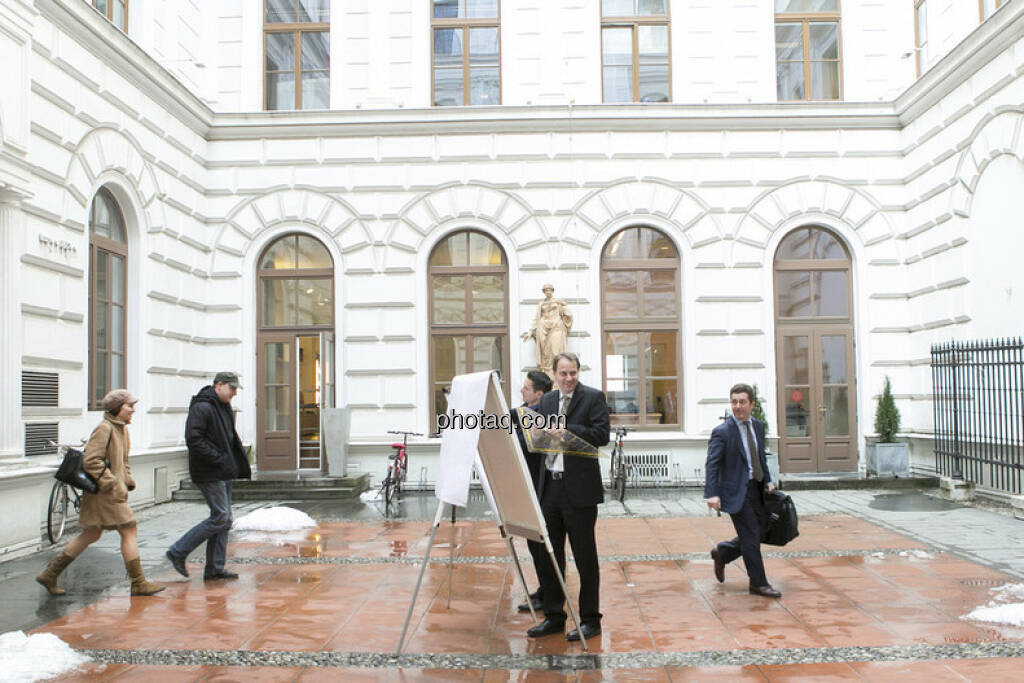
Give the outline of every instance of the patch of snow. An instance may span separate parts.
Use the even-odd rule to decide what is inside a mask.
[[[20,630],[0,634],[0,670],[4,681],[13,681],[24,683],[49,679],[76,670],[92,660],[88,657],[77,652],[53,633],[40,633],[27,635]]]
[[[899,552],[899,555],[905,557],[913,557],[919,559],[933,559],[934,555],[925,551],[919,550],[914,550],[912,551],[903,551]]]
[[[991,589],[990,593],[994,594],[994,599],[1004,603],[1015,601],[1024,601],[1024,583],[1017,583],[1015,584],[1005,584],[1002,586]]]
[[[277,546],[294,545],[298,545],[309,540],[310,532],[305,530],[291,530],[280,532],[250,531],[244,531],[239,534],[238,541],[258,543],[269,543]]]
[[[1011,603],[996,606],[984,607],[979,607],[963,617],[964,619],[1024,627],[1024,603]]]
[[[236,531],[293,531],[311,527],[317,527],[317,523],[307,514],[299,510],[282,506],[262,508],[235,520],[233,527]]]
[[[870,553],[871,557],[880,558],[884,558],[886,553],[882,552],[872,552],[874,553]]]
[[[363,502],[370,502],[376,500],[380,498],[380,488],[367,491],[360,494],[360,500]]]

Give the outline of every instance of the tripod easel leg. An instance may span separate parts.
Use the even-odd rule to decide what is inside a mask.
[[[400,655],[403,646],[409,624],[425,570],[429,562],[430,553],[436,532],[440,524],[445,503],[440,500],[429,538],[424,558],[419,573],[402,630],[396,653]]]
[[[566,585],[562,572],[557,563],[550,540],[545,533],[544,542],[549,554],[553,569],[561,587],[567,608],[577,631],[580,631],[581,626]],[[580,640],[584,651],[588,651],[586,639],[581,637]]]
[[[526,596],[526,601],[530,609],[535,625],[539,623],[539,621],[531,600],[523,572],[517,556],[511,536],[506,535],[506,539],[509,553],[513,561],[522,587]]]

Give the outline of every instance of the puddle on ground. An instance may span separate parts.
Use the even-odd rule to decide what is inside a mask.
[[[869,504],[869,508],[890,511],[913,512],[947,511],[965,507],[958,504],[948,502],[935,497],[916,492],[903,492],[899,493],[888,493],[875,495],[873,500]]]

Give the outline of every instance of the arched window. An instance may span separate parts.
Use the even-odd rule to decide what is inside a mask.
[[[613,424],[660,425],[681,425],[680,277],[679,255],[673,243],[664,233],[650,227],[629,227],[613,235],[602,252],[601,268],[602,322],[604,358],[603,367],[604,386]]]
[[[124,217],[116,201],[107,189],[101,188],[94,197],[89,216],[89,409],[100,410],[102,397],[111,390],[126,387],[126,269],[128,250]]]
[[[319,326],[333,327],[333,262],[327,248],[313,237],[300,234],[291,234],[279,238],[266,249],[259,262],[260,272],[261,316],[260,325],[262,329]]]
[[[444,394],[455,375],[493,369],[500,371],[504,391],[508,399],[508,267],[504,252],[497,242],[480,231],[464,230],[453,234],[441,241],[432,251],[429,262],[429,306],[432,416],[446,412],[447,404]]]

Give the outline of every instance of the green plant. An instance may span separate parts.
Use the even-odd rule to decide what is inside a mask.
[[[751,413],[752,417],[765,424],[767,432],[767,422],[757,384],[755,384],[751,387],[753,388],[752,407]]]
[[[896,406],[892,395],[889,377],[886,376],[883,392],[879,398],[876,410],[874,426],[876,432],[879,436],[879,443],[891,443],[895,441],[894,436],[900,427],[900,413]]]

